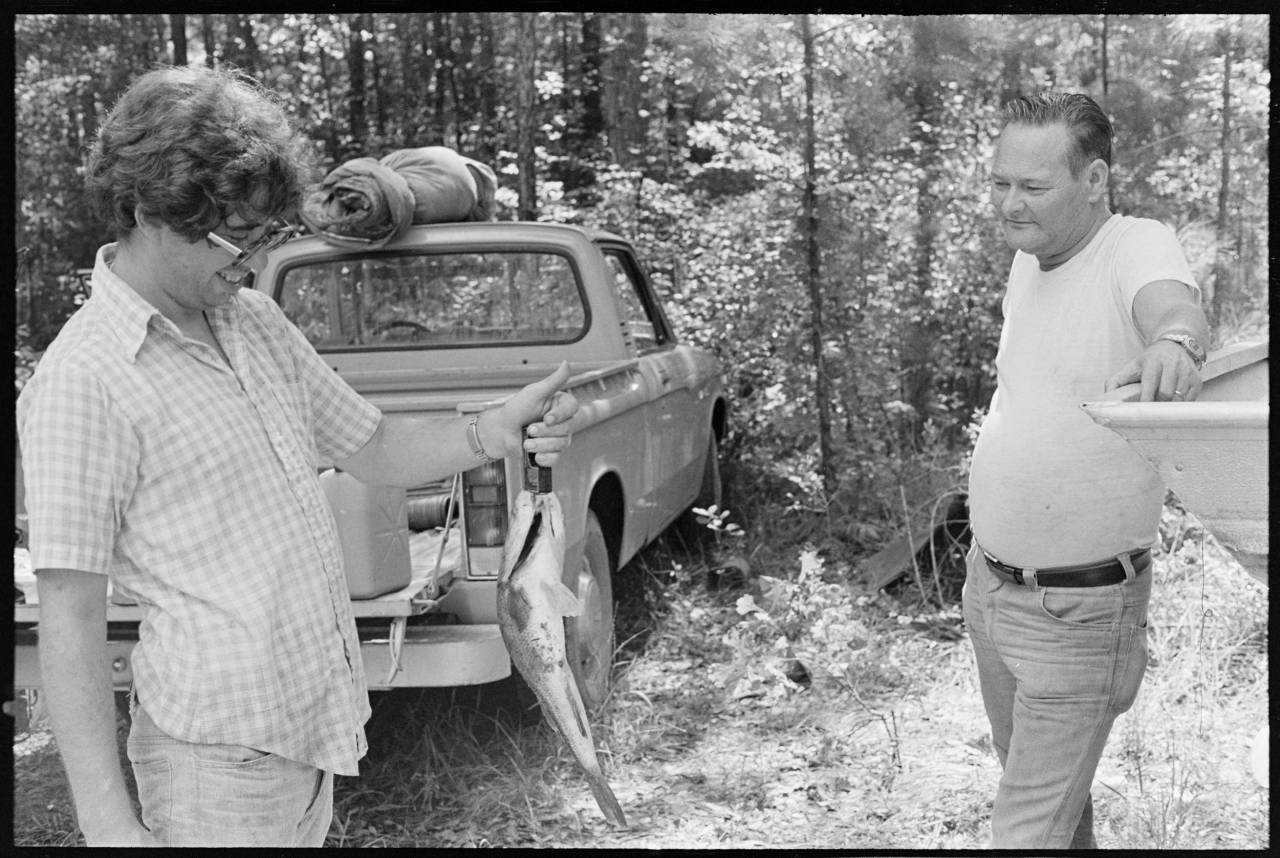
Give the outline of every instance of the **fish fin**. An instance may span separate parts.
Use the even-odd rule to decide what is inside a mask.
[[[569,700],[571,709],[579,735],[585,738],[590,745],[594,746],[587,713],[576,683],[571,673],[566,670],[565,674],[564,691],[565,697]]]
[[[569,617],[578,617],[582,612],[582,606],[580,601],[569,587],[561,581],[557,580],[546,585],[546,593],[553,608],[559,615]]]

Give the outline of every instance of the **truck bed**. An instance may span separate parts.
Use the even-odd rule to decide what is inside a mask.
[[[443,570],[457,569],[460,564],[459,540],[456,533],[451,535],[445,546],[443,557],[440,553],[443,531],[429,531],[410,535],[410,557],[413,577],[409,585],[399,590],[374,598],[352,601],[353,614],[358,619],[408,617],[425,613],[433,607],[432,601],[423,594],[439,556]],[[108,603],[107,621],[111,623],[140,622],[143,616],[143,608],[135,604],[122,604]],[[14,604],[14,624],[33,624],[39,621],[39,604]]]

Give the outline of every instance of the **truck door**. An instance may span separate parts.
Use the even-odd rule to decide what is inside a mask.
[[[693,473],[703,452],[694,441],[705,436],[691,428],[700,418],[696,400],[690,388],[689,367],[677,348],[674,337],[649,283],[629,248],[622,246],[603,246],[603,250],[618,296],[624,334],[638,357],[643,371],[653,376],[657,395],[653,410],[656,420],[656,431],[651,446],[655,468],[654,505],[648,532],[651,536],[663,528],[686,507],[698,490],[701,473]]]

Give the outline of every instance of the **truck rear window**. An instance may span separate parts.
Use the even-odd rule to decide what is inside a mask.
[[[487,345],[568,342],[581,336],[587,319],[576,271],[566,256],[546,251],[496,251],[490,252],[367,255],[301,262],[284,270],[278,300],[285,312],[319,351],[394,348],[446,348]]]

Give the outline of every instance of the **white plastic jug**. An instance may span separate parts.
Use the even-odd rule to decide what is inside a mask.
[[[368,485],[341,471],[331,470],[321,474],[319,479],[336,521],[342,550],[346,577],[351,599],[369,599],[406,587],[411,579],[406,493],[403,488]]]

